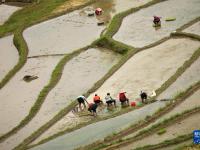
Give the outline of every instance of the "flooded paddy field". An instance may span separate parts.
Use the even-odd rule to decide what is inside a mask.
[[[14,45],[13,42],[13,35],[9,36],[3,38],[0,38],[0,81],[4,78],[7,73],[18,63],[19,56],[18,51]]]
[[[20,122],[29,112],[31,107],[32,107],[40,92],[43,88],[48,82],[50,78],[51,74],[61,57],[47,57],[45,58],[38,58],[28,59],[27,63],[25,65],[0,91],[0,103],[1,107],[0,112],[1,125],[0,130],[0,134],[4,134],[13,128],[20,123]],[[24,81],[23,79],[25,75],[30,75],[37,76],[38,78],[29,82]]]
[[[123,66],[112,76],[95,92],[103,98],[109,91],[113,97],[117,98],[118,94],[121,90],[126,91],[130,100],[137,98],[141,89],[142,88],[149,92],[160,87],[176,70],[176,69],[182,65],[184,61],[188,59],[192,54],[200,45],[199,41],[195,41],[185,38],[187,39],[181,38],[183,39],[171,39],[164,43],[158,46],[139,53],[133,56],[131,59],[127,61],[125,65]],[[36,143],[42,139],[44,139],[54,134],[58,131],[62,131],[62,130],[66,129],[69,124],[66,120],[70,118],[68,115],[61,120],[46,132],[37,140],[33,143]],[[92,102],[92,98],[95,94],[91,94],[88,99],[89,102]],[[159,62],[159,66],[156,66],[157,62]],[[151,73],[151,77],[146,77]],[[169,62],[168,60],[169,56],[171,58]],[[188,51],[188,47],[190,47],[190,51]],[[62,128],[65,124],[66,128]],[[191,45],[195,46],[192,49]],[[127,70],[133,70],[131,72]],[[129,73],[127,76],[127,71]],[[76,119],[73,120],[76,122]],[[158,83],[155,81],[159,81]],[[141,82],[144,81],[146,82]]]
[[[100,0],[90,5],[68,13],[58,17],[32,26],[24,30],[23,35],[29,50],[28,59],[25,65],[16,74],[0,91],[0,117],[1,121],[0,136],[14,128],[29,112],[40,92],[49,82],[52,72],[59,61],[63,58],[62,54],[69,54],[89,45],[95,40],[100,37],[100,34],[106,29],[114,15],[132,8],[138,7],[154,0]],[[142,51],[134,55],[93,93],[87,98],[88,102],[93,102],[93,97],[96,92],[102,99],[105,103],[104,97],[109,92],[113,98],[118,99],[118,93],[123,91],[127,92],[127,96],[131,101],[138,99],[141,89],[149,94],[154,90],[159,88],[188,60],[200,46],[200,42],[189,38],[177,37],[168,40],[154,47]],[[64,108],[76,100],[77,96],[81,95],[93,87],[97,81],[101,80],[109,70],[121,60],[122,56],[107,49],[97,48],[81,49],[79,54],[73,56],[65,65],[61,77],[56,85],[48,94],[45,98],[44,102],[34,118],[16,133],[15,133],[0,143],[0,149],[5,150],[9,150],[14,148],[20,144],[31,135],[50,120]],[[136,47],[143,47],[149,45],[169,36],[171,32],[190,22],[199,16],[200,8],[200,0],[167,0],[142,9],[124,18],[121,26],[118,32],[114,35],[114,39],[129,45]],[[121,108],[117,103],[118,107],[110,111],[104,106],[101,111],[98,107],[98,121],[62,135],[41,145],[31,148],[34,150],[56,150],[68,150],[83,146],[104,138],[130,126],[144,120],[147,116],[150,116],[170,102],[162,101],[157,101],[116,117],[112,117],[115,112],[120,112]],[[88,123],[95,118],[86,110],[79,113],[74,113],[70,112],[60,120],[38,137],[31,143],[27,146],[30,146],[67,129],[78,127],[82,123]],[[200,68],[200,57],[171,85],[157,99],[165,99],[172,98],[179,92],[185,90],[199,80]],[[17,50],[12,43],[13,35],[0,39],[0,81],[17,63],[19,58]],[[190,124],[195,124],[194,128],[197,128],[197,123],[194,116],[200,119],[198,114],[195,115],[187,118],[180,124],[186,124],[181,128],[176,124],[168,127],[167,132],[159,139],[156,133],[143,139],[151,144],[155,144],[156,138],[161,141],[179,136],[175,132],[177,126],[182,135],[193,129]],[[198,90],[175,108],[165,115],[153,123],[151,125],[177,114],[200,105],[198,99],[200,92]],[[54,9],[52,13],[63,12],[68,9],[70,5],[78,7],[87,2],[82,0],[72,0],[65,3]],[[199,35],[199,22],[182,31]],[[152,23],[154,14],[161,17],[162,24],[161,28],[153,28]],[[102,15],[89,16],[89,13],[94,12],[96,8],[102,8],[103,11]],[[36,78],[28,82],[22,80],[26,77],[36,76]],[[6,14],[8,11],[1,13],[3,5],[0,5],[0,25],[2,16]],[[164,20],[167,18],[176,18],[176,20],[168,22]],[[104,117],[112,116],[110,119],[99,121]],[[136,147],[140,146],[140,141],[138,141]],[[103,25],[97,25],[103,21]],[[134,136],[134,133],[128,136]]]
[[[67,146],[67,150],[71,150],[81,146],[83,146],[104,138],[105,137],[112,134],[113,133],[121,130],[131,125],[132,124],[136,123],[141,120],[145,119],[146,115],[151,115],[157,111],[159,107],[160,108],[165,106],[165,102],[157,102],[147,105],[142,108],[113,118],[88,125],[72,132],[66,134],[48,142],[31,149],[32,150],[46,150],[44,149],[53,150],[57,149],[61,150],[65,150]],[[92,132],[87,132],[90,131]]]
[[[199,17],[200,7],[200,1],[198,0],[169,0],[154,5],[141,10],[128,16],[124,18],[121,26],[118,32],[114,35],[114,39],[132,46],[137,47],[143,47],[153,43],[161,39],[170,35],[170,33],[180,27],[198,17]],[[161,20],[162,23],[161,28],[154,28],[153,25],[153,16],[156,15],[162,17]],[[169,17],[174,17],[177,19],[174,21],[166,22],[165,19]]]
[[[199,35],[200,37],[200,21],[196,23],[188,28],[182,31],[185,32]]]
[[[199,48],[200,42],[185,38],[179,39],[171,39],[157,46],[141,52],[136,54],[131,58],[116,72],[98,89],[95,93],[103,97],[105,96],[107,92],[110,92],[113,97],[116,98],[118,97],[118,93],[122,91],[126,91],[129,99],[132,100],[136,99],[139,95],[141,90],[143,90],[149,93],[154,90],[158,89],[161,85],[173,75],[180,66],[182,66],[185,61],[189,59],[194,52]],[[89,96],[88,100],[91,101],[94,93]]]
[[[19,144],[26,138],[30,135],[40,127],[55,116],[58,112],[69,104],[76,99],[76,97],[86,92],[92,87],[94,83],[95,83],[105,75],[111,67],[117,63],[120,58],[120,55],[113,52],[105,49],[92,48],[83,52],[79,55],[75,57],[66,64],[62,74],[63,74],[60,80],[54,89],[49,93],[44,102],[41,108],[37,114],[29,124],[27,125],[16,134],[6,140],[4,143],[0,144],[0,146],[4,147],[7,149],[11,149]]]
[[[157,99],[159,100],[164,99],[173,99],[175,96],[184,91],[188,88],[193,85],[197,82],[200,81],[200,58],[198,58],[182,75],[169,87],[162,93],[159,95]]]
[[[130,8],[139,6],[145,4],[151,0],[146,0],[142,2],[141,1],[133,0],[134,1],[127,0],[123,1],[117,0],[108,1],[104,0],[95,3],[82,9],[73,11],[73,12],[64,15],[44,22],[33,26],[25,30],[23,34],[30,50],[29,56],[46,55],[57,54],[70,53],[78,49],[86,46],[90,44],[99,37],[105,26],[99,26],[96,24],[100,21],[104,21],[105,23],[109,22],[114,15],[120,12]],[[100,6],[103,10],[103,14],[99,16],[94,16],[88,17],[87,13],[93,11]]]
[[[0,25],[3,25],[14,12],[20,9],[20,7],[6,5],[4,4],[0,4]]]

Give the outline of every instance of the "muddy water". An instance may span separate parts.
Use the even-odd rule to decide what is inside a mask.
[[[20,7],[10,6],[2,4],[0,6],[0,25],[3,25],[5,21],[7,21],[8,18],[16,11],[20,9]]]
[[[73,128],[80,124],[81,123],[87,122],[94,119],[94,117],[88,114],[90,113],[86,111],[88,110],[85,111],[80,113],[76,113],[76,114],[71,112],[69,113],[65,116],[59,121],[45,132],[43,134],[30,144],[31,145],[33,145],[39,143],[40,141],[45,139],[62,131],[65,131],[67,129]]]
[[[184,31],[184,32],[196,34],[200,36],[200,21],[196,23],[190,27],[182,31]]]
[[[184,112],[184,111],[192,109],[196,107],[199,107],[200,105],[199,96],[200,98],[200,90],[197,91],[192,95],[185,100],[181,104],[176,107],[171,111],[165,115],[163,116],[159,119],[153,123],[142,129],[136,132],[125,137],[123,138],[127,138],[132,137],[139,133],[142,130],[148,129],[149,128],[155,124],[161,122],[166,119],[171,117],[172,116],[177,114],[180,113]]]
[[[83,52],[79,55],[71,60],[66,64],[64,69],[63,74],[59,82],[56,86],[48,95],[40,110],[30,123],[27,125],[16,134],[10,138],[5,141],[1,146],[7,148],[5,149],[10,149],[20,144],[23,140],[29,136],[40,127],[52,118],[62,109],[72,102],[75,98],[83,93],[87,92],[87,90],[91,88],[94,84],[106,74],[111,67],[117,63],[120,58],[120,55],[117,55],[113,52],[108,50],[102,49],[88,49],[87,51]]]
[[[152,6],[141,10],[141,11],[135,13],[128,16],[124,19],[120,29],[119,30],[114,37],[114,39],[118,40],[127,44],[137,47],[142,47],[148,45],[157,41],[167,36],[173,31],[192,20],[199,16],[200,8],[200,1],[198,0],[169,0]],[[161,28],[155,28],[151,25],[153,25],[152,21],[154,15],[161,16],[162,26]],[[167,22],[164,20],[169,17],[176,17],[176,21]]]
[[[20,123],[21,120],[28,114],[30,109],[33,105],[40,92],[43,88],[48,83],[51,74],[56,65],[61,58],[62,57],[48,57],[46,58],[29,59],[23,68],[12,78],[10,82],[8,82],[4,88],[0,90],[0,107],[1,105],[0,114],[1,125],[0,130],[0,134],[3,134],[7,132],[13,128]],[[38,76],[38,79],[27,82],[24,81],[23,78],[26,75],[33,75]]]
[[[175,97],[175,96],[181,92],[185,91],[188,88],[196,82],[200,81],[200,58],[198,58],[182,75],[168,88],[162,93],[158,97],[158,99],[171,99]]]
[[[146,106],[140,109],[124,114],[120,116],[103,121],[99,122],[89,125],[70,133],[64,135],[44,144],[33,148],[33,150],[53,150],[57,149],[62,150],[66,150],[64,149],[71,150],[77,148],[77,147],[86,145],[103,138],[111,134],[131,125],[131,124],[136,123],[140,120],[143,120],[147,115],[151,115],[156,112],[158,108],[165,106],[165,103],[161,102],[157,102]]]
[[[146,137],[139,141],[131,143],[131,144],[122,148],[119,149],[121,150],[128,150],[133,149],[138,147],[142,147],[146,145],[152,145],[160,143],[166,140],[169,140],[177,137],[183,135],[192,133],[195,129],[196,130],[200,128],[199,122],[200,118],[200,113],[197,113],[183,120],[173,124],[165,128],[167,132],[161,135],[156,134],[158,133],[151,134],[151,135]]]
[[[120,91],[126,91],[129,98],[131,101],[139,96],[140,90],[144,90],[148,93],[159,88],[168,78],[172,76],[179,67],[182,66],[185,61],[189,59],[194,52],[200,46],[200,42],[185,38],[179,39],[171,39],[155,47],[139,53],[135,55],[130,59],[112,76],[94,93],[97,93],[103,98],[107,92],[110,92],[112,97],[117,98]],[[91,101],[94,94],[93,92],[89,97],[88,100]]]
[[[83,47],[92,43],[96,39],[100,36],[100,34],[105,27],[106,26],[97,26],[98,21],[103,21],[108,22],[111,18],[115,14],[130,8],[145,4],[151,0],[146,0],[142,2],[137,0],[112,0],[108,2],[107,0],[103,0],[96,3],[92,5],[79,10],[74,11],[68,14],[50,20],[31,27],[24,31],[24,36],[27,42],[30,51],[29,56],[43,55],[48,54],[56,54],[69,53],[79,48]],[[104,11],[102,16],[97,17],[87,17],[87,13],[97,8],[101,6]]]
[[[0,39],[0,81],[4,78],[7,73],[17,64],[18,60],[19,57],[18,52],[16,48],[13,43],[13,34],[12,36],[8,36]],[[0,6],[1,8],[1,4]]]

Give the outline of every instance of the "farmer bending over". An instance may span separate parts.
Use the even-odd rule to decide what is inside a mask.
[[[87,103],[85,96],[81,95],[82,96],[77,97],[77,102],[78,100],[80,110],[82,110],[81,104],[83,104],[84,108],[86,108],[85,100]]]
[[[93,116],[97,116],[97,114],[96,110],[98,106],[98,104],[94,103],[90,103],[92,104],[89,104],[88,112],[89,110],[91,112]]]
[[[141,90],[140,96],[143,104],[147,99],[147,93],[146,93],[142,91]]]
[[[107,93],[107,96],[105,98],[107,104],[107,108],[108,107],[113,104],[114,104],[115,108],[116,106],[116,100],[113,99],[110,95],[110,93]]]
[[[125,93],[127,92],[122,92],[120,93],[119,94],[119,99],[121,103],[122,106],[125,102],[128,106],[129,104],[129,100],[126,96]]]
[[[103,104],[103,102],[101,100],[100,95],[99,97],[96,93],[93,99],[94,103],[100,105],[98,104]]]

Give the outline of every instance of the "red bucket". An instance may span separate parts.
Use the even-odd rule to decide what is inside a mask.
[[[131,101],[131,106],[134,107],[136,106],[136,102],[134,100],[132,103]]]

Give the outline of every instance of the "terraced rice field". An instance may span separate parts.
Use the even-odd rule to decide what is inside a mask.
[[[165,126],[166,133],[157,135],[158,130],[152,127],[172,117],[200,107],[199,99],[200,63],[199,53],[200,43],[200,0],[146,0],[142,1],[134,0],[104,0],[92,2],[86,6],[79,7],[90,1],[73,0],[64,2],[58,1],[59,5],[53,6],[49,16],[44,16],[45,21],[41,22],[41,18],[35,22],[40,22],[24,29],[27,24],[22,24],[20,30],[6,30],[11,26],[21,26],[15,24],[4,26],[5,22],[13,12],[20,8],[0,4],[0,105],[0,118],[1,122],[0,131],[0,150],[16,150],[29,148],[33,150],[70,150],[82,147],[87,150],[97,148],[99,140],[117,135],[114,143],[109,147],[105,141],[100,144],[102,149],[122,144],[119,149],[127,150],[144,146],[150,144],[159,144],[164,141],[174,139],[181,135],[191,134],[193,130],[199,129],[200,113],[197,111],[179,120]],[[89,116],[87,110],[77,113],[72,113],[73,108],[77,106],[74,102],[79,95],[86,94],[88,103],[93,102],[93,97],[96,92],[100,96],[105,104],[104,98],[108,92],[116,99],[118,107],[111,113],[106,107],[97,108],[99,117]],[[160,92],[153,99],[158,100],[135,109],[121,108],[118,99],[118,92],[126,91],[130,101],[137,100],[142,89],[149,95],[153,90]],[[123,142],[132,138],[147,128],[153,134],[146,135],[139,140],[123,145]],[[152,26],[153,15],[161,16],[162,25],[158,29]],[[122,139],[117,137],[137,123],[138,129],[124,135]],[[87,16],[98,7],[103,9],[102,15]],[[148,124],[140,128],[141,123],[159,114],[161,115]],[[43,1],[19,9],[39,8]],[[179,143],[175,147],[191,144],[191,138]],[[121,55],[114,51],[123,49],[126,44],[128,51]],[[27,75],[38,77],[28,82],[22,79]],[[159,149],[171,149],[176,148],[168,143],[165,147]],[[174,36],[170,34],[177,29],[181,35]],[[174,17],[174,21],[168,22],[164,19]],[[107,35],[114,35],[112,39],[117,41],[108,40]],[[101,37],[102,33],[106,36],[99,41],[97,39]],[[27,58],[23,58],[25,50],[28,54]],[[167,108],[169,109],[165,114],[160,113]],[[84,147],[89,144],[94,144],[90,148]],[[104,25],[98,26],[97,24],[103,21]],[[15,47],[12,41],[15,34]],[[8,74],[9,70],[13,72],[13,76]],[[29,118],[24,122],[20,122],[28,116]],[[112,19],[117,13],[119,18]],[[112,115],[117,112],[118,116],[112,117]],[[169,101],[159,101],[167,98]],[[12,131],[16,126],[20,127]],[[108,50],[102,47],[109,47]],[[191,92],[194,86],[195,91]],[[96,40],[97,44],[92,42]]]
[[[150,115],[154,113],[159,109],[157,108],[164,107],[166,103],[160,102],[157,103],[154,103],[146,106],[142,109],[139,109],[135,111],[116,117],[108,120],[103,121],[93,124],[87,126],[70,133],[64,135],[53,140],[49,142],[33,148],[33,150],[40,150],[47,149],[51,150],[56,149],[64,150],[67,147],[69,150],[77,148],[80,146],[85,146],[83,145],[89,144],[96,141],[97,140],[102,139],[107,136],[110,135],[115,132],[122,130],[122,129],[127,127],[134,123],[136,123],[142,119],[143,119],[148,115]],[[88,132],[88,131],[92,131],[93,132]],[[80,135],[84,135],[85,136],[80,136]],[[78,140],[75,139],[80,139]]]
[[[200,106],[200,102],[198,98],[200,95],[200,90],[197,91],[192,95],[181,103],[181,104],[177,106],[172,110],[168,113],[164,115],[156,121],[148,126],[134,133],[127,135],[129,136],[122,137],[125,139],[132,137],[133,137],[139,133],[139,132],[143,130],[148,129],[152,126],[165,120],[166,119],[167,119],[177,114],[179,114],[183,113],[183,112],[188,110],[193,109],[196,107]]]
[[[174,138],[182,135],[191,133],[194,130],[199,129],[200,125],[199,125],[198,121],[200,118],[200,117],[199,113],[198,113],[191,116],[186,118],[186,119],[176,122],[172,125],[165,128],[166,132],[165,134],[159,135],[156,133],[153,134],[144,138],[140,141],[135,142],[129,145],[122,148],[120,148],[120,150],[135,149],[135,148],[144,146],[144,142],[146,146],[151,144],[151,145],[155,144],[160,143],[163,141],[167,140],[172,139]]]
[[[0,111],[1,125],[0,134],[4,134],[9,131],[13,128],[20,123],[20,122],[29,112],[34,103],[43,87],[48,84],[49,80],[50,80],[51,74],[56,65],[61,58],[62,57],[47,57],[45,58],[37,58],[29,59],[26,64],[13,78],[2,90],[1,88],[0,95],[1,99],[0,104],[2,107]],[[25,75],[31,75],[38,76],[38,79],[34,80],[30,82],[25,82],[23,79]],[[23,94],[21,93],[23,90]]]
[[[182,66],[184,62],[190,58],[194,51],[198,49],[200,45],[199,41],[193,41],[190,39],[186,39],[183,38],[179,39],[171,39],[157,46],[141,52],[135,55],[130,59],[111,77],[95,92],[104,97],[108,91],[114,96],[112,97],[117,98],[119,92],[123,91],[127,91],[127,96],[132,100],[137,98],[141,90],[145,90],[147,93],[151,93],[151,91],[158,89],[168,78],[172,76],[179,67]],[[87,99],[92,101],[93,94]],[[188,52],[188,48],[190,49]],[[169,60],[170,57],[170,62]],[[158,64],[159,61],[159,66]]]
[[[132,7],[136,7],[146,3],[150,0],[146,0],[145,2],[136,1],[132,2],[128,1],[121,6],[121,2],[116,1],[107,3],[106,1],[98,2],[92,5],[79,10],[77,10],[59,17],[50,20],[33,26],[25,30],[23,34],[25,38],[28,45],[30,51],[29,56],[46,55],[70,53],[78,49],[86,46],[90,44],[99,37],[105,26],[96,26],[99,20],[107,22],[112,18],[112,16],[120,12],[128,9]],[[102,9],[108,10],[102,16],[98,17],[88,17],[87,14],[88,11],[93,10],[98,7],[102,6]],[[128,5],[131,3],[133,5]]]
[[[9,71],[17,64],[19,57],[18,52],[16,48],[13,43],[13,35],[9,36],[8,36],[0,39],[0,50],[1,48],[0,55],[0,80],[2,80]]]
[[[170,33],[183,25],[196,18],[199,16],[200,8],[194,6],[199,6],[200,2],[197,0],[172,0],[168,1],[165,1],[146,8],[128,16],[124,19],[120,28],[118,32],[114,35],[114,39],[119,40],[119,41],[135,47],[141,47],[146,46],[155,42],[165,37],[169,36]],[[153,17],[151,17],[155,15],[160,16],[163,18],[161,20],[162,24],[161,28],[156,28],[152,27],[152,23]],[[164,19],[170,17],[176,17],[176,21],[172,22],[168,22],[164,21]]]

